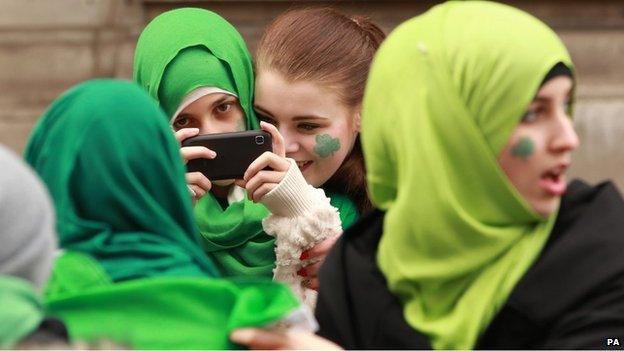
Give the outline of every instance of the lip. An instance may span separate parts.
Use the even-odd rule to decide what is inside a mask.
[[[297,165],[302,173],[311,165],[313,161],[296,161]]]
[[[565,173],[568,167],[569,167],[569,163],[562,163],[545,172],[540,178],[539,185],[546,193],[552,196],[562,196],[567,189],[567,185]]]

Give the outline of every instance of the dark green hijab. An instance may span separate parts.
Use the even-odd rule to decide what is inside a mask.
[[[191,216],[191,203],[184,180],[184,170],[178,146],[161,111],[139,87],[129,82],[109,80],[94,80],[76,86],[57,99],[38,122],[28,142],[25,157],[49,188],[57,210],[57,225],[61,248],[87,253],[98,261],[114,281],[156,276],[218,276],[217,269],[201,250],[199,238]]]

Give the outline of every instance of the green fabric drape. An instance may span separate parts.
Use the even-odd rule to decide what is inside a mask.
[[[191,203],[184,180],[184,170],[178,146],[161,111],[141,89],[133,83],[110,80],[96,80],[78,85],[57,99],[38,122],[29,140],[25,154],[26,159],[47,185],[57,209],[57,228],[62,248],[86,253],[97,259],[114,281],[166,275],[181,276],[218,276],[218,271],[201,249],[199,237],[193,222]]]
[[[436,349],[471,348],[505,302],[514,287],[540,253],[553,226],[555,215],[545,220],[534,213],[505,175],[496,159],[536,93],[547,72],[559,61],[572,68],[570,58],[563,44],[553,31],[532,16],[502,4],[473,1],[444,3],[399,26],[381,47],[373,63],[363,105],[362,136],[371,196],[374,203],[386,212],[377,260],[391,291],[402,299],[407,323],[429,336]]]
[[[0,276],[0,348],[7,349],[13,348],[18,342],[36,330],[43,318],[43,307],[34,289],[30,283],[17,277],[9,276]]]
[[[300,304],[286,286],[268,281],[236,281],[212,278],[180,277],[158,277],[113,283],[98,262],[83,254],[75,252],[67,252],[57,259],[52,277],[46,293],[45,305],[47,313],[61,319],[66,324],[71,342],[84,341],[97,344],[101,340],[112,341],[122,346],[138,349],[228,349],[237,348],[227,338],[232,330],[243,327],[261,327],[281,319],[299,308]]]

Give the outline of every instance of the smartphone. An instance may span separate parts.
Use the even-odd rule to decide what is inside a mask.
[[[187,168],[188,172],[194,172],[198,171],[202,173],[210,180],[233,179],[241,179],[250,164],[258,157],[266,151],[272,151],[272,139],[270,134],[264,131],[258,130],[227,133],[220,133],[200,135],[186,139],[182,142],[182,146],[204,146],[216,152],[217,156],[213,159],[198,159],[190,160],[187,164]]]

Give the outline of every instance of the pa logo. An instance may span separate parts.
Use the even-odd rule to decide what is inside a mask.
[[[609,346],[620,346],[620,342],[618,338],[607,338],[606,341],[606,345]]]

